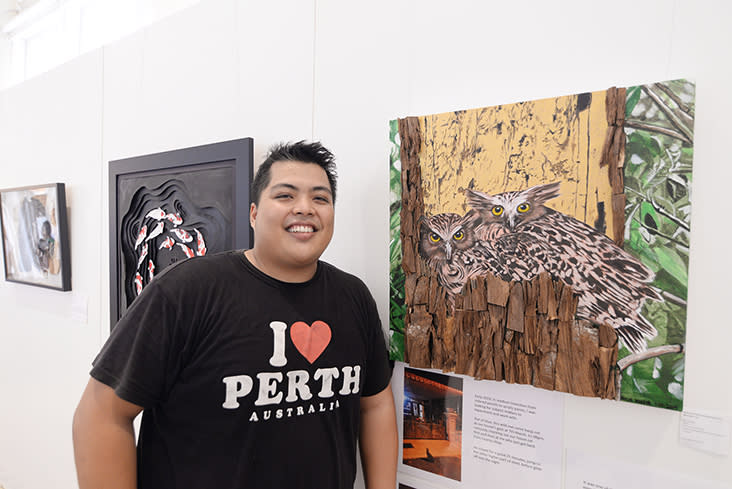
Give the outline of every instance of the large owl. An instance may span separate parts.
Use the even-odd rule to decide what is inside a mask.
[[[654,274],[634,257],[619,247],[603,233],[572,217],[549,208],[544,203],[558,196],[560,184],[556,182],[532,187],[526,190],[501,193],[494,195],[466,189],[468,204],[480,214],[480,224],[474,228],[476,237],[489,245],[504,265],[496,274],[507,280],[528,280],[545,271],[571,287],[579,296],[577,317],[613,327],[629,349],[638,353],[646,348],[646,339],[656,337],[657,331],[639,312],[645,300],[662,300],[657,292],[649,286]]]
[[[420,221],[420,232],[419,253],[426,262],[428,266],[437,271],[440,283],[448,295],[448,299],[452,302],[454,295],[460,293],[464,285],[469,278],[485,272],[488,266],[495,270],[500,268],[499,262],[493,253],[476,240],[475,229],[480,223],[480,216],[475,212],[470,212],[464,216],[452,213],[444,213],[429,217],[422,217]]]

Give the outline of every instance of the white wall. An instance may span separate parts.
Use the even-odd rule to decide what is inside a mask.
[[[271,143],[282,139],[320,138],[339,158],[340,185],[336,233],[326,259],[363,277],[375,294],[384,323],[387,317],[388,203],[388,119],[519,101],[683,77],[696,78],[697,90],[692,247],[686,369],[685,408],[732,415],[732,390],[723,365],[732,336],[725,306],[730,294],[723,278],[732,274],[732,258],[725,248],[731,233],[717,223],[732,173],[726,145],[727,114],[732,113],[732,67],[727,59],[732,43],[732,6],[726,2],[621,0],[601,7],[587,2],[496,2],[380,0],[356,3],[327,0],[265,2],[209,0],[19,86],[0,92],[0,188],[54,181],[66,182],[71,217],[73,292],[62,293],[0,281],[0,482],[7,489],[76,487],[70,440],[70,417],[87,378],[89,363],[108,332],[107,160],[247,136],[254,137],[257,161]],[[564,446],[568,448],[732,484],[731,458],[712,456],[678,446],[678,413],[635,405],[566,396]],[[87,303],[89,316],[86,322],[72,318],[72,306]]]

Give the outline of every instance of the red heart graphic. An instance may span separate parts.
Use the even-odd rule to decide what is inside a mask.
[[[293,324],[290,329],[290,337],[297,350],[312,364],[322,353],[329,344],[331,337],[331,330],[328,324],[322,321],[316,321],[310,326],[304,322],[298,321]]]

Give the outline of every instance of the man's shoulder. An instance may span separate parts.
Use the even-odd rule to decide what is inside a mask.
[[[236,269],[231,265],[235,265],[237,261],[241,263],[241,259],[238,255],[242,251],[224,251],[218,253],[202,256],[193,257],[176,263],[169,266],[155,278],[160,280],[171,281],[183,280],[193,276],[198,277],[213,277],[232,272]]]
[[[345,287],[348,287],[369,293],[369,289],[368,288],[361,278],[351,273],[345,271],[327,262],[321,260],[320,263],[323,269],[323,273],[329,277],[329,279]]]

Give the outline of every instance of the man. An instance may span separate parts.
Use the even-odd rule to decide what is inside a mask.
[[[115,488],[260,488],[303,489],[352,488],[355,476],[355,445],[359,434],[366,486],[370,489],[395,488],[397,437],[388,361],[375,303],[362,281],[318,260],[332,238],[336,187],[335,167],[332,154],[317,142],[275,146],[260,167],[253,183],[250,221],[256,238],[253,249],[194,258],[167,269],[148,285],[119,322],[94,363],[89,382],[75,414],[73,428],[76,463],[80,489]],[[131,421],[144,409],[137,451]]]

